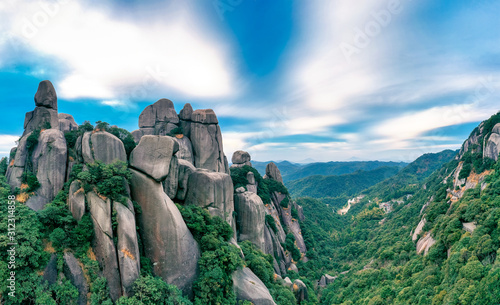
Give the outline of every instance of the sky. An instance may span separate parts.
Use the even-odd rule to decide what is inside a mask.
[[[375,160],[411,161],[425,153],[459,148],[475,126],[500,110],[500,0],[363,0],[318,0],[300,1],[278,0],[149,1],[129,0],[100,1],[94,0],[2,0],[0,5],[0,96],[2,107],[0,130],[0,156],[6,156],[22,133],[25,113],[34,109],[34,96],[39,82],[49,78],[57,90],[59,112],[72,114],[78,123],[104,121],[131,131],[137,129],[139,113],[147,106],[162,98],[173,100],[177,112],[188,102],[196,109],[212,108],[217,113],[223,136],[224,150],[229,159],[235,150],[246,150],[257,160],[322,161]]]

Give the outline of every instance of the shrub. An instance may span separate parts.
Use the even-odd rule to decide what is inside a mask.
[[[134,282],[133,291],[133,297],[122,297],[117,301],[116,305],[154,305],[158,304],[179,305],[188,305],[192,304],[189,300],[183,297],[181,291],[176,286],[167,284],[163,279],[149,275],[140,277]]]
[[[131,174],[125,162],[121,161],[117,161],[111,164],[105,164],[97,160],[95,163],[87,165],[88,171],[81,172],[76,177],[81,181],[86,192],[90,191],[95,188],[98,193],[102,195],[110,198],[115,201],[123,201],[123,196],[127,195],[126,182],[130,180]]]
[[[298,261],[301,259],[301,253],[300,251],[295,244],[295,238],[293,234],[292,233],[288,233],[285,240],[285,249],[289,251],[291,253],[293,260]]]
[[[278,231],[274,217],[272,215],[266,214],[265,219],[267,225],[272,229],[274,233],[278,233]]]

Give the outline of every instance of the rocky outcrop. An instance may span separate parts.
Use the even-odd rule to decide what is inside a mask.
[[[147,174],[157,181],[161,181],[165,179],[169,173],[171,160],[173,156],[178,150],[178,143],[173,138],[164,136],[143,136],[139,143],[131,153],[130,158],[130,166]]]
[[[337,276],[331,276],[327,274],[326,274],[322,276],[318,284],[318,286],[323,287],[325,287],[330,284],[334,282],[337,278]]]
[[[182,127],[183,133],[185,136],[190,137],[191,123],[191,118],[193,111],[193,110],[192,106],[188,103],[186,103],[183,108],[180,112],[179,114],[180,122],[180,126]]]
[[[142,135],[150,134],[166,136],[174,129],[178,127],[179,123],[179,118],[175,110],[173,102],[167,99],[161,99],[153,104],[146,107],[141,113],[139,117],[139,127],[142,131]],[[140,139],[140,132],[134,132],[133,135],[136,140]]]
[[[117,137],[105,131],[100,131],[98,132],[86,132],[83,136],[81,142],[81,154],[85,163],[93,163],[96,161],[100,161],[106,164],[110,164],[116,161],[120,161],[127,162],[127,155],[122,141]]]
[[[116,212],[117,228],[117,250],[122,289],[123,295],[128,296],[132,295],[132,288],[135,281],[140,275],[140,256],[137,237],[135,217],[133,212],[130,209],[119,202],[114,202],[113,207]]]
[[[63,133],[78,129],[78,125],[75,121],[72,115],[68,114],[60,113],[58,114],[59,124],[59,128]]]
[[[251,166],[252,166],[251,162],[251,157],[249,153],[241,150],[238,150],[233,153],[232,159],[232,163],[231,168],[242,167],[246,165]]]
[[[9,166],[6,175],[7,181],[11,188],[13,190],[21,187],[21,178],[25,168],[28,155],[27,144],[27,139],[31,133],[28,133],[21,138],[17,147],[13,162]]]
[[[234,229],[235,224],[233,218],[234,207],[233,192],[233,185],[231,177],[228,174],[216,172],[211,172],[205,169],[198,169],[196,172],[192,173],[189,177],[185,204],[195,205],[207,209],[212,216],[218,216],[223,219]]]
[[[305,300],[308,300],[308,291],[307,287],[301,280],[297,279],[293,282],[293,290],[295,294],[298,304],[299,304]]]
[[[425,217],[423,217],[417,226],[412,236],[412,241],[416,241],[418,239],[418,235],[421,234],[422,230],[426,223],[426,221]]]
[[[114,238],[111,221],[111,203],[110,199],[103,199],[93,192],[90,192],[86,194],[94,229],[94,233],[93,247],[99,264],[102,270],[103,275],[107,280],[110,291],[111,298],[115,301],[121,296],[121,279],[120,275],[116,249],[113,239]]]
[[[71,252],[65,252],[63,256],[64,263],[63,267],[63,271],[65,276],[71,283],[73,285],[77,288],[78,292],[78,296],[77,305],[87,305],[87,295],[89,291],[89,287],[83,272],[78,261]]]
[[[35,105],[39,107],[43,107],[56,110],[57,112],[57,95],[55,90],[51,82],[47,80],[43,80],[45,81],[40,82],[36,93],[34,99],[35,101]]]
[[[189,177],[192,173],[196,172],[196,168],[189,162],[185,160],[179,158],[178,163],[179,164],[178,171],[178,185],[176,197],[179,200],[184,201],[186,197],[188,186]]]
[[[282,208],[281,218],[283,221],[283,225],[287,227],[290,232],[294,235],[296,242],[297,246],[301,253],[305,254],[307,251],[305,243],[302,234],[300,226],[298,219],[294,219],[291,214],[291,208],[298,209],[298,205],[294,202],[290,202],[288,208]],[[281,202],[277,202],[277,198],[276,193],[272,198],[274,204],[280,206]]]
[[[244,267],[235,271],[232,276],[233,283],[233,287],[236,297],[238,301],[249,301],[253,304],[258,305],[275,305],[274,301],[268,290],[262,281],[248,268]]]
[[[65,137],[61,131],[54,129],[42,131],[38,139],[38,144],[33,152],[31,160],[33,168],[32,169],[38,180],[40,187],[36,190],[35,195],[31,196],[25,204],[35,210],[41,210],[48,203],[53,200],[59,191],[63,188],[66,176],[67,148]]]
[[[170,163],[169,173],[165,180],[163,182],[164,191],[169,197],[172,200],[176,198],[178,187],[179,164],[178,160],[176,156],[172,156]]]
[[[85,195],[84,190],[81,184],[78,180],[74,180],[71,184],[69,190],[67,202],[68,202],[68,206],[75,220],[80,221],[85,213]]]
[[[483,158],[489,158],[495,160],[497,162],[500,151],[500,123],[499,123],[494,126],[490,135],[485,143],[484,149],[483,152]]]
[[[43,272],[43,280],[48,281],[46,282],[50,285],[56,283],[58,274],[57,265],[57,255],[53,253],[52,253],[48,263]]]
[[[434,239],[433,238],[429,232],[426,232],[419,240],[417,243],[416,248],[417,254],[424,252],[424,256],[428,254],[429,249],[436,243],[436,240]]]
[[[272,179],[281,183],[283,183],[283,180],[280,171],[274,162],[270,162],[266,167],[266,173],[264,177],[266,179]]]
[[[47,128],[46,124],[49,123],[51,128],[59,128],[59,123],[57,111],[57,94],[51,82],[46,80],[39,83],[38,89],[34,98],[36,107],[33,111],[26,113],[24,125],[24,131],[23,136],[36,129]]]
[[[176,154],[177,159],[182,159],[187,161],[191,163],[192,164],[194,163],[193,158],[193,153],[192,146],[191,142],[189,138],[181,134],[182,135],[176,135],[175,140],[178,142],[179,146],[179,150]]]
[[[266,214],[264,205],[261,198],[255,193],[247,191],[242,188],[237,189],[234,198],[234,204],[237,217],[236,222],[236,226],[238,234],[238,241],[243,241],[247,240],[251,242],[265,253],[265,239],[264,235],[265,217]]]
[[[247,186],[246,184],[247,191],[252,192],[257,194],[258,190],[258,185],[255,179],[255,177],[254,173],[250,171],[249,173],[248,171],[246,178],[248,182]]]
[[[138,214],[140,232],[143,239],[144,251],[153,264],[154,273],[164,279],[167,283],[175,285],[188,295],[192,295],[192,286],[198,274],[198,260],[200,256],[200,249],[186,225],[178,209],[168,196],[164,192],[161,183],[138,171],[132,169],[131,188],[132,197],[141,207],[142,213]]]
[[[212,109],[204,109],[194,111],[191,117],[190,138],[193,146],[194,164],[197,168],[202,168],[217,172],[229,173],[229,170],[226,157],[223,152],[223,147],[221,131],[218,124],[218,120]]]

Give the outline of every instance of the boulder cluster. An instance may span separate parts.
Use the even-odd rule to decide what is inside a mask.
[[[278,191],[272,191],[270,203],[266,205],[258,194],[258,183],[253,172],[246,173],[247,185],[234,190],[228,162],[223,150],[222,136],[217,117],[212,109],[193,110],[189,103],[177,114],[172,101],[164,98],[146,107],[139,116],[139,129],[132,132],[136,146],[128,155],[121,139],[107,131],[97,129],[81,133],[73,147],[69,147],[64,134],[79,128],[71,115],[57,113],[57,95],[50,81],[42,81],[35,96],[35,110],[27,113],[22,136],[17,147],[13,149],[6,179],[14,191],[17,187],[25,196],[24,203],[35,210],[41,210],[60,192],[77,164],[81,165],[84,173],[93,163],[111,164],[121,160],[131,173],[130,181],[122,179],[127,194],[120,201],[105,197],[94,189],[85,188],[82,181],[74,178],[69,187],[67,203],[73,217],[78,221],[89,212],[94,228],[92,250],[99,264],[102,275],[107,279],[112,300],[131,295],[133,283],[140,275],[141,252],[151,261],[154,274],[182,290],[185,295],[192,296],[194,282],[199,274],[198,261],[201,255],[200,247],[192,235],[175,203],[198,206],[223,219],[234,229],[232,244],[248,240],[262,251],[273,256],[274,268],[277,277],[297,268],[289,252],[283,247],[288,234],[292,233],[303,260],[307,251],[298,220],[292,217],[292,209],[299,211],[299,218],[303,217],[301,207]],[[257,304],[275,304],[266,287],[248,267],[235,271],[233,276],[234,290],[239,300],[247,300]],[[64,275],[79,289],[79,304],[86,304],[89,287],[80,264],[71,251],[64,254]],[[246,152],[237,150],[232,157],[232,169],[251,165],[251,156]],[[273,162],[266,167],[266,178],[282,183],[281,173]],[[33,192],[22,192],[28,187],[26,180],[29,175],[35,176],[40,185]],[[303,284],[293,283],[290,289],[296,289],[301,296],[307,299],[307,290]],[[274,218],[272,226],[265,218]],[[283,200],[290,201],[287,205],[282,204]]]

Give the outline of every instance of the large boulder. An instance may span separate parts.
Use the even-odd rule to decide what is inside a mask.
[[[242,167],[246,165],[251,166],[252,166],[251,162],[251,157],[249,153],[241,150],[238,150],[233,153],[232,159],[232,163],[231,167]]]
[[[153,104],[146,107],[141,113],[139,117],[139,128],[154,128],[158,126],[158,124],[165,123],[179,124],[179,118],[175,110],[173,102],[167,99],[161,99]]]
[[[95,193],[93,192],[89,192],[86,194],[94,229],[94,233],[93,248],[96,254],[97,260],[103,271],[103,276],[107,279],[111,297],[115,302],[121,295],[122,288],[116,249],[113,239],[113,233],[111,221],[111,203],[110,199],[104,200]]]
[[[212,216],[218,216],[225,220],[234,230],[233,212],[234,212],[233,189],[233,185],[231,177],[228,174],[216,172],[212,172],[202,169],[198,169],[196,172],[192,173],[189,177],[185,204],[189,204],[208,209],[208,210]]]
[[[132,168],[131,189],[132,197],[141,207],[142,213],[138,214],[139,228],[143,239],[144,251],[153,264],[154,273],[164,279],[167,283],[175,285],[188,295],[192,295],[192,286],[198,275],[198,260],[200,256],[200,249],[186,225],[179,211],[173,202],[164,192],[161,183]]]
[[[58,114],[59,124],[59,128],[62,132],[66,132],[79,129],[78,128],[78,124],[75,121],[72,115],[68,114],[60,113]]]
[[[105,131],[100,131],[98,132],[92,133],[90,137],[92,154],[91,155],[95,161],[100,161],[106,164],[110,164],[116,161],[120,161],[127,162],[127,155],[124,146],[123,142],[117,137],[112,134]],[[90,143],[81,143],[86,145],[90,145]]]
[[[269,291],[264,284],[248,267],[244,267],[235,271],[232,276],[233,284],[233,289],[235,293],[236,297],[238,301],[248,301],[256,305],[276,305]]]
[[[195,110],[191,117],[192,121],[191,123],[190,138],[193,146],[194,164],[197,168],[204,168],[212,171],[228,173],[227,161],[224,155],[221,131],[215,114],[212,109]]]
[[[117,226],[117,251],[123,295],[128,296],[132,295],[132,288],[135,281],[140,275],[140,255],[137,238],[135,217],[134,214],[130,209],[119,202],[114,202],[113,207],[116,212]]]
[[[264,235],[265,219],[266,214],[264,205],[261,198],[255,193],[247,191],[241,192],[242,191],[237,191],[234,197],[234,204],[237,217],[236,224],[238,235],[238,241],[243,241],[248,240],[258,247],[261,251],[265,252],[265,239]]]
[[[308,300],[308,291],[307,287],[301,280],[297,279],[293,282],[293,289],[297,300],[300,305],[304,300]]]
[[[75,220],[80,221],[85,213],[85,195],[83,187],[81,185],[80,181],[74,180],[71,184],[69,190],[67,202],[70,210]]]
[[[25,203],[34,210],[41,210],[48,203],[53,200],[59,191],[63,188],[66,176],[67,148],[65,137],[61,131],[56,129],[42,131],[38,139],[38,143],[32,155],[33,172],[36,176],[40,185],[35,194]]]
[[[83,271],[80,264],[73,254],[74,253],[68,252],[64,252],[63,258],[64,262],[63,269],[64,274],[69,281],[76,287],[79,293],[77,303],[79,305],[87,305],[87,295],[89,291],[88,283],[87,282]]]
[[[24,127],[24,131],[23,136],[36,129],[42,129],[46,127],[46,123],[49,123],[51,128],[55,128],[59,129],[59,121],[58,117],[57,110],[44,107],[35,107],[34,111],[27,112],[25,116]]]
[[[140,128],[140,129],[132,131],[131,133],[136,143],[140,143],[139,142],[142,136],[147,135],[154,135],[155,129],[153,128]]]
[[[21,178],[26,164],[28,152],[27,145],[27,139],[31,133],[28,133],[21,138],[17,147],[13,162],[9,166],[8,170],[6,174],[7,181],[13,190],[18,187],[21,188]]]
[[[41,106],[47,108],[53,109],[57,111],[57,95],[55,90],[54,87],[50,81],[47,80],[43,80],[45,81],[40,82],[36,93],[34,98],[36,107],[37,106]],[[51,126],[54,128],[57,126]]]
[[[179,114],[180,122],[180,126],[182,127],[183,133],[185,136],[190,137],[191,123],[191,118],[193,111],[193,110],[192,106],[188,103],[186,103],[183,108],[180,112]]]
[[[264,178],[272,179],[281,183],[283,183],[283,180],[280,171],[277,166],[274,162],[270,162],[266,167],[266,173]]]
[[[172,137],[147,135],[142,137],[139,143],[130,154],[130,165],[134,168],[149,175],[157,181],[161,181],[165,179],[169,173],[171,160],[173,156],[178,150],[178,144]]]
[[[182,201],[184,201],[186,197],[188,186],[189,176],[194,172],[196,172],[196,169],[192,163],[182,159],[178,159],[179,168],[178,173],[178,186],[177,191],[176,198]]]

